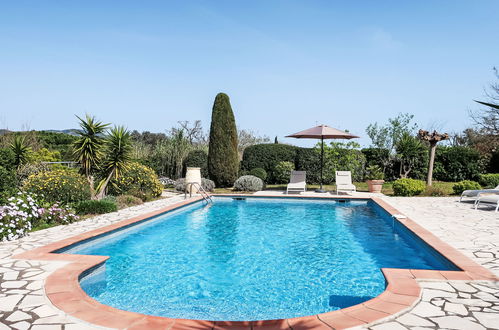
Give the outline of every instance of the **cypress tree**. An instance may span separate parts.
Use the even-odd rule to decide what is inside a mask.
[[[229,97],[223,93],[219,93],[215,99],[212,111],[212,117],[210,129],[208,163],[208,171],[210,179],[212,179],[218,187],[225,187],[232,186],[237,177],[239,166],[239,160],[237,148],[238,143],[237,136],[237,132],[234,115],[230,103]]]

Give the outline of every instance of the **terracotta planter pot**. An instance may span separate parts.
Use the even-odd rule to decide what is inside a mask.
[[[383,180],[367,180],[369,192],[374,193],[381,193],[383,183],[386,182]]]

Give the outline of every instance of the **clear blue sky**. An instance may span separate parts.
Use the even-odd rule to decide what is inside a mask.
[[[230,95],[238,126],[272,137],[285,135],[322,123],[350,131],[364,137],[360,142],[368,144],[364,128],[373,121],[383,122],[401,112],[413,113],[421,127],[437,127],[447,132],[458,131],[470,125],[467,110],[478,108],[472,100],[483,97],[485,87],[493,80],[492,67],[499,66],[499,1],[328,1],[305,0],[301,1],[233,1],[0,1],[0,126],[18,130],[27,124],[31,129],[64,129],[77,127],[74,114],[90,113],[107,122],[125,125],[131,129],[162,132],[181,120],[201,119],[208,128],[214,95],[221,91]],[[290,143],[304,143],[289,139]]]

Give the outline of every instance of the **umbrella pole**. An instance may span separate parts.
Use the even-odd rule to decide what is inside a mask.
[[[323,189],[323,177],[324,155],[324,147],[323,143],[324,139],[321,135],[321,166],[320,183],[320,188],[315,192],[322,193],[326,192]]]

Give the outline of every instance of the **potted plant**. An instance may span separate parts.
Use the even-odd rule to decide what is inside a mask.
[[[367,172],[366,176],[368,185],[369,192],[374,193],[381,193],[383,183],[385,182],[384,179],[384,174],[380,166],[374,165],[367,167]]]

